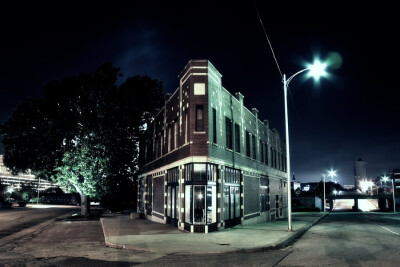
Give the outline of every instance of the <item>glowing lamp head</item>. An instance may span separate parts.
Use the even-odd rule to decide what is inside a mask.
[[[385,174],[382,178],[382,179],[383,182],[387,182],[389,180],[389,176],[388,178]]]
[[[331,170],[329,171],[328,172],[328,176],[330,176],[332,178],[336,176],[337,176],[336,171],[335,170]]]
[[[325,70],[328,64],[320,62],[319,60],[315,60],[313,64],[309,64],[307,67],[308,71],[308,77],[312,77],[315,79],[313,80],[319,81],[320,77],[324,77],[327,76],[327,72]]]

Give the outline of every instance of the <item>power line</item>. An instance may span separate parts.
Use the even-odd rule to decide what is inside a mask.
[[[272,47],[271,43],[269,39],[266,31],[261,18],[257,7],[255,1],[253,1],[256,11],[262,27],[267,40],[271,50],[272,54],[277,66],[279,72],[282,78],[283,78],[283,75],[280,68],[277,60],[275,56],[275,54]]]

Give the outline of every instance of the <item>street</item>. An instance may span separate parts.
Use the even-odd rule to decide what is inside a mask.
[[[188,264],[198,266],[219,266],[223,265],[232,266],[399,266],[400,258],[400,249],[398,245],[400,241],[400,215],[365,213],[340,212],[329,214],[291,245],[282,249],[263,252],[249,253],[239,253],[216,255],[169,256],[144,264],[148,266],[187,266]]]
[[[378,200],[376,199],[359,199],[358,202],[358,208],[362,211],[379,211]],[[335,201],[334,199],[333,211],[351,211],[354,205],[354,200],[352,199],[336,199]]]
[[[51,220],[47,217],[53,214],[54,218],[63,213],[59,210],[47,209],[48,213],[42,222],[16,233],[0,238],[0,266],[123,266],[141,265],[148,266],[219,266],[223,265],[230,266],[368,266],[398,266],[400,255],[400,250],[398,246],[400,239],[400,216],[389,213],[334,212],[323,218],[290,246],[280,249],[247,253],[236,253],[197,255],[170,255],[160,252],[148,252],[110,248],[105,246],[103,232],[99,221],[67,221],[59,218]],[[2,230],[4,234],[5,214],[11,214],[0,210]],[[12,211],[15,218],[18,213],[24,214],[28,211],[21,210]]]

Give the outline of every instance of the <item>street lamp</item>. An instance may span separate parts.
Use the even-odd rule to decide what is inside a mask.
[[[284,94],[285,118],[285,128],[286,140],[287,162],[287,170],[288,198],[288,231],[292,231],[292,227],[291,222],[292,218],[291,211],[291,180],[290,175],[291,177],[290,161],[289,138],[288,119],[287,96],[287,91],[290,81],[297,75],[309,70],[308,77],[312,77],[316,80],[319,80],[320,77],[326,75],[325,69],[327,64],[323,63],[322,64],[319,60],[315,60],[314,64],[310,65],[306,68],[299,71],[291,76],[287,80],[285,74],[283,74]]]
[[[325,201],[326,203],[326,198],[325,193],[326,195],[325,190],[325,173],[321,176],[323,176],[323,212],[326,212],[326,205]]]
[[[328,176],[330,176],[331,177],[331,181],[332,179],[333,178],[337,176],[336,171],[331,169],[332,170],[328,171]],[[336,183],[335,180],[334,182]]]
[[[394,172],[393,170],[392,184],[393,200],[393,211],[395,214],[396,210],[396,205],[395,192],[396,188],[395,187],[395,177]]]

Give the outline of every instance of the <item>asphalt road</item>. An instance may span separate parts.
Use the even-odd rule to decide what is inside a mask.
[[[400,266],[400,216],[391,214],[339,212],[330,214],[322,219],[291,245],[283,249],[262,252],[241,254],[237,253],[217,255],[202,255],[180,256],[169,255],[146,263],[146,266],[231,266]]]
[[[261,252],[197,255],[170,255],[159,253],[135,251],[109,248],[104,245],[104,239],[101,226],[99,221],[68,221],[61,219],[45,219],[40,223],[10,235],[0,238],[0,266],[131,266],[135,265],[152,266],[399,266],[400,260],[400,215],[384,214],[340,212],[332,213],[325,217],[317,224],[311,228],[298,240],[288,247],[281,249]],[[0,210],[0,220],[4,220],[4,212]],[[53,217],[60,213],[54,211]],[[52,210],[48,210],[50,216]]]
[[[388,266],[400,266],[400,219],[399,215],[370,213],[347,213],[331,213],[314,226],[297,242],[286,250],[290,251],[290,255],[281,260],[278,266]]]
[[[74,206],[52,205],[40,205],[30,205],[27,207],[14,207],[10,209],[0,209],[0,239],[5,237],[19,232],[27,228],[32,227],[39,224],[44,222],[47,220],[56,218],[60,216],[65,216],[73,213],[79,211],[80,207]]]

